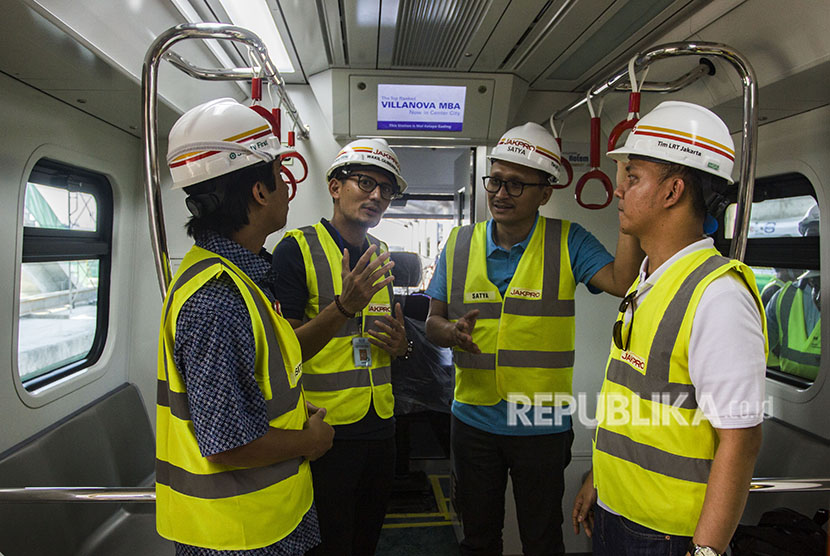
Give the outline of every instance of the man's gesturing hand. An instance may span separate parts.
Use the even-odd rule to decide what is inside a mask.
[[[472,334],[475,327],[476,320],[479,314],[479,310],[470,310],[454,324],[454,335],[455,345],[466,351],[477,354],[482,353],[477,344],[472,341]]]
[[[365,308],[375,294],[393,281],[393,276],[382,279],[384,275],[394,267],[394,262],[387,262],[390,255],[388,251],[371,261],[372,254],[377,251],[377,245],[371,245],[356,262],[354,269],[350,270],[349,257],[349,251],[344,249],[341,269],[342,287],[340,298],[341,305],[348,312],[354,314]]]
[[[367,331],[370,336],[369,342],[387,352],[393,357],[403,356],[406,352],[408,347],[408,343],[405,328],[403,314],[400,303],[395,304],[395,318],[389,315],[383,315],[384,320],[375,320],[374,325],[380,332],[371,329]]]

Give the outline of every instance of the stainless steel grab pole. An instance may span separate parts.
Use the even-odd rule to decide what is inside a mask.
[[[51,503],[60,502],[83,503],[155,503],[155,487],[120,488],[116,487],[25,487],[0,489],[0,503]],[[749,493],[776,492],[821,492],[830,491],[830,478],[755,478],[750,482]]]
[[[120,488],[116,487],[25,487],[19,488],[0,489],[0,503],[18,502],[23,503],[50,502],[87,502],[126,503],[155,503],[155,487]]]
[[[746,58],[731,47],[719,43],[701,42],[686,42],[658,45],[638,56],[634,65],[635,72],[642,70],[657,60],[678,56],[710,56],[722,58],[729,62],[741,77],[743,97],[743,117],[740,174],[738,185],[738,200],[736,216],[729,256],[743,261],[745,253],[749,226],[751,203],[754,191],[755,163],[757,148],[758,106],[758,92],[757,81],[754,71]],[[602,96],[614,90],[621,83],[628,80],[628,63],[611,74],[589,90],[588,96],[592,97]],[[554,120],[562,120],[586,102],[587,98],[583,97],[555,113]]]
[[[250,79],[255,70],[251,68],[228,70],[205,70],[194,66],[179,56],[166,56],[167,52],[174,44],[187,39],[209,39],[230,40],[248,45],[261,66],[259,73],[275,85],[281,103],[292,120],[298,137],[303,140],[309,138],[308,130],[303,124],[295,107],[288,96],[278,71],[268,55],[266,47],[259,37],[246,29],[230,25],[213,23],[195,23],[176,26],[159,35],[149,48],[144,59],[142,78],[145,192],[150,226],[150,235],[155,265],[162,297],[166,296],[167,289],[172,279],[162,207],[158,159],[157,98],[158,68],[162,59],[175,59],[175,65],[187,73],[201,79]]]

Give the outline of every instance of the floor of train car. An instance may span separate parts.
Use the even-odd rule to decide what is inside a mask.
[[[398,465],[395,481],[375,556],[457,556],[459,552],[456,530],[459,526],[451,501],[449,446],[449,415],[427,412],[397,418],[399,457],[409,464]],[[587,556],[591,553],[569,553],[568,556]]]
[[[455,517],[450,500],[449,459],[433,459],[413,462],[409,477],[397,477],[388,508],[376,553],[377,556],[447,556],[460,554],[453,526]]]
[[[376,554],[378,556],[446,556],[459,554],[453,524],[456,517],[450,500],[449,415],[432,412],[397,416],[397,431],[396,440],[398,451],[395,480]]]

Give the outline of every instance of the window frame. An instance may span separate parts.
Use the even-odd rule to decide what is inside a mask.
[[[752,238],[747,240],[746,250],[743,262],[752,267],[763,267],[820,270],[820,235],[814,236],[767,238]],[[822,209],[816,190],[809,178],[800,172],[794,171],[756,178],[752,202],[757,203],[767,200],[808,196],[814,198],[821,214]],[[818,376],[812,381],[770,367],[766,368],[765,376],[775,382],[801,390],[806,390],[821,382],[821,366]],[[715,246],[722,253],[729,253],[731,239],[725,239],[725,216],[720,217],[718,230],[714,236]],[[728,198],[730,203],[737,203],[737,187]],[[822,348],[822,361],[824,360]]]
[[[25,207],[25,190],[30,183],[77,191],[92,195],[95,199],[97,216],[96,231],[87,231],[32,227],[22,225],[22,253],[20,268],[27,263],[60,262],[83,260],[97,260],[99,265],[95,335],[89,352],[83,357],[25,381],[20,376],[17,358],[15,358],[15,376],[24,389],[31,394],[45,387],[79,372],[95,364],[104,352],[108,332],[112,261],[112,241],[114,208],[112,184],[104,174],[48,158],[41,158],[34,165],[23,185],[24,189],[22,207]],[[19,349],[19,329],[15,349]],[[19,314],[20,298],[18,290],[17,302]]]

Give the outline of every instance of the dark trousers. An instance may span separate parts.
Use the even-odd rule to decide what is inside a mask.
[[[308,553],[313,556],[362,556],[374,554],[380,534],[393,481],[395,452],[395,437],[383,440],[335,440],[331,449],[321,458],[311,463],[315,502],[319,521],[322,543]]]
[[[621,516],[610,513],[598,506],[594,506],[593,552],[594,556],[684,556],[688,548],[690,537],[669,535],[640,525]]]
[[[456,506],[461,518],[464,535],[461,545],[461,553],[465,555],[501,555],[503,549],[502,532],[504,520],[505,494],[508,472],[512,481],[523,553],[527,556],[565,554],[561,528],[563,519],[561,503],[564,490],[564,470],[571,458],[570,452],[574,431],[536,436],[509,436],[492,434],[467,425],[453,416],[451,436]]]

